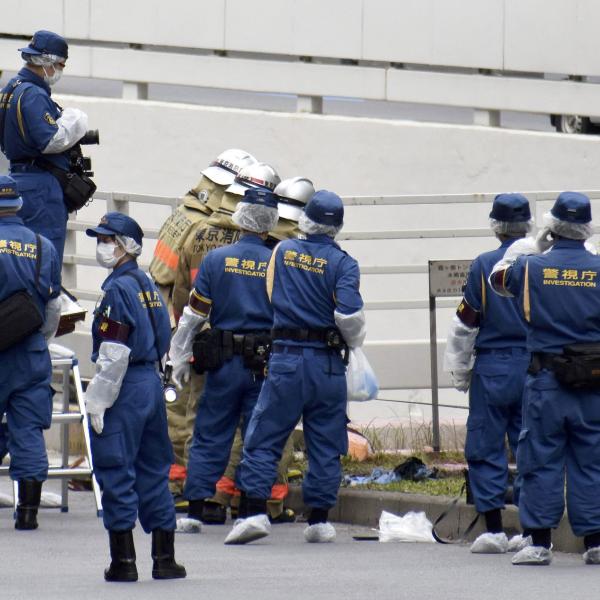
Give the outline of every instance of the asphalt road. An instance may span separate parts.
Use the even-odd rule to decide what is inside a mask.
[[[71,493],[69,513],[47,508],[40,515],[40,529],[33,532],[14,531],[11,508],[0,510],[0,537],[3,553],[0,569],[0,596],[1,600],[66,599],[159,599],[272,600],[293,599],[396,600],[401,599],[488,600],[505,598],[542,599],[568,598],[574,600],[591,598],[596,590],[600,567],[585,566],[579,555],[557,554],[551,567],[513,567],[508,556],[474,556],[463,546],[366,542],[353,541],[352,536],[361,529],[345,525],[337,525],[338,538],[335,544],[306,544],[302,536],[303,524],[275,526],[270,537],[243,547],[223,546],[223,539],[230,526],[205,528],[200,535],[177,535],[176,556],[188,569],[188,579],[172,581],[151,580],[150,538],[137,527],[135,534],[140,581],[133,584],[104,583],[102,573],[108,562],[108,540],[100,520],[96,517],[91,493]],[[0,491],[9,491],[8,482],[3,479]]]

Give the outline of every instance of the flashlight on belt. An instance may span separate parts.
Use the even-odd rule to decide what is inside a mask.
[[[163,392],[164,398],[166,403],[174,403],[177,399],[177,391],[175,386],[171,380],[172,372],[173,368],[171,363],[167,362],[165,366],[163,377]]]

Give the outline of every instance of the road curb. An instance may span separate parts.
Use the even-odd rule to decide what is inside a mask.
[[[431,523],[450,506],[452,499],[444,496],[430,496],[397,492],[388,492],[340,488],[337,505],[329,512],[332,521],[377,528],[380,513],[384,510],[400,515],[410,511],[424,511]],[[458,538],[476,515],[474,507],[465,504],[464,500],[460,500],[457,505],[438,526],[437,531],[443,537]],[[583,539],[573,536],[566,515],[562,519],[560,525],[553,533],[553,549],[564,552],[584,552]],[[299,513],[306,511],[302,498],[301,485],[290,485],[290,492],[285,504]],[[508,506],[503,513],[504,526],[508,533],[519,531],[518,510],[513,506]],[[469,535],[469,539],[473,539],[485,530],[482,518]]]

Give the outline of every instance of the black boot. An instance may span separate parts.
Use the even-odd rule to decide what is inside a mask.
[[[22,530],[30,530],[37,529],[38,525],[37,518],[37,514],[40,503],[41,496],[42,482],[33,480],[20,480],[18,483],[18,503],[16,513],[15,529]]]
[[[136,565],[136,557],[132,529],[125,531],[109,531],[111,562],[109,568],[104,570],[104,577],[106,581],[115,582],[134,582],[138,580],[138,575]]]
[[[208,500],[205,500],[203,505],[202,514],[202,521],[204,524],[215,525],[223,525],[226,521],[226,507],[219,503]]]
[[[168,530],[156,529],[152,531],[152,550],[151,554],[153,561],[152,577],[155,579],[165,579],[186,578],[186,571],[185,567],[176,563],[174,555],[174,530]]]

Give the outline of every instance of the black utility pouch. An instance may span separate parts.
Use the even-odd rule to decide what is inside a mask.
[[[243,357],[243,363],[244,367],[252,371],[257,376],[264,377],[266,367],[271,350],[271,336],[264,334],[245,334],[244,338]]]
[[[69,213],[74,212],[82,208],[89,202],[96,190],[96,186],[92,179],[85,175],[80,175],[76,173],[65,173],[64,177],[59,180],[63,191],[63,195],[65,204]]]
[[[194,361],[192,365],[194,369],[199,375],[207,371],[213,371],[218,369],[224,364],[224,360],[222,344],[222,331],[218,329],[205,329],[196,335],[194,339],[192,348]]]
[[[600,389],[600,344],[575,344],[563,347],[563,354],[556,356],[553,360],[553,370],[557,380],[564,386],[576,389]]]
[[[23,340],[40,329],[44,321],[42,316],[35,302],[30,294],[23,289],[0,302],[0,351],[5,351]]]

